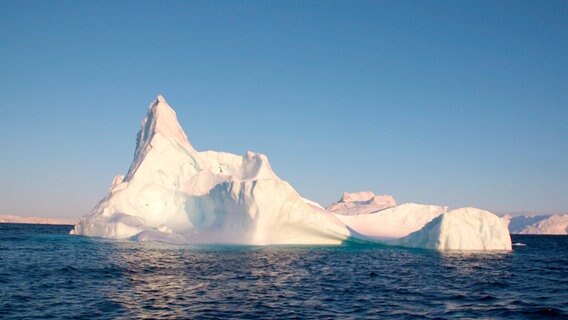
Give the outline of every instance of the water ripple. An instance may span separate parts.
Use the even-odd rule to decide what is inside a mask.
[[[515,236],[513,240],[528,245],[515,247],[514,253],[482,254],[446,253],[371,246],[315,247],[174,246],[159,244],[142,244],[75,237],[66,234],[70,227],[0,225],[0,316],[7,319],[46,319],[77,318],[100,319],[155,319],[168,318],[217,319],[271,319],[278,318],[311,319],[436,319],[459,318],[526,319],[568,318],[568,237]]]

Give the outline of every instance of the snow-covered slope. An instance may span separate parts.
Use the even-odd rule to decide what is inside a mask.
[[[112,238],[131,238],[139,240],[158,240],[180,242],[180,238],[190,242],[260,244],[339,244],[350,236],[350,231],[332,214],[307,202],[286,182],[278,178],[272,170],[266,156],[248,151],[244,156],[212,151],[199,152],[194,149],[179,124],[175,113],[169,106],[163,97],[159,96],[151,105],[138,136],[134,160],[126,176],[115,177],[108,194],[89,214],[81,219],[74,229],[74,234]]]
[[[420,229],[433,219],[443,213],[447,212],[447,207],[408,203],[379,211],[375,213],[354,215],[344,215],[338,214],[337,217],[352,229],[366,236],[380,239],[389,238],[400,238]]]
[[[394,242],[402,246],[442,250],[511,250],[511,241],[507,226],[509,220],[497,216],[489,212],[473,208],[460,208],[462,209],[453,210],[437,217],[427,224],[422,229]]]
[[[76,220],[68,219],[51,218],[33,217],[25,217],[10,215],[0,215],[0,223],[11,223],[34,224],[42,224],[65,225],[74,225],[76,222]]]
[[[326,209],[336,214],[349,216],[354,215],[366,214],[375,212],[397,206],[395,199],[389,195],[376,196],[371,192],[361,192],[351,193],[345,192],[340,200],[330,205],[330,206]]]
[[[513,217],[507,216],[510,220],[509,229],[511,234],[540,234],[563,235],[568,235],[568,214],[564,214],[562,215],[548,215],[526,216],[519,216]]]

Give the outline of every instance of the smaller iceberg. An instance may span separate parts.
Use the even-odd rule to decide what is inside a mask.
[[[372,204],[375,197],[371,192],[360,192],[351,194],[345,193],[341,200],[331,205],[327,210],[335,210],[336,217],[356,232],[370,239],[387,244],[408,247],[441,250],[472,250],[476,251],[493,250],[511,250],[511,241],[508,229],[508,219],[502,218],[490,212],[474,208],[464,208],[448,211],[448,207],[442,206],[408,203],[386,208]],[[350,203],[349,214],[345,216],[346,204],[341,207],[337,205]],[[388,196],[392,200],[391,204],[395,204],[394,198]]]
[[[511,241],[508,229],[508,221],[490,212],[474,208],[462,208],[442,214],[428,223],[421,229],[411,234],[396,241],[397,244],[408,247],[421,248],[440,250],[493,250],[504,250],[508,251],[512,250]]]

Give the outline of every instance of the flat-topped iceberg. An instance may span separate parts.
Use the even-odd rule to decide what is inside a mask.
[[[145,241],[160,241],[176,243],[228,243],[262,245],[277,244],[340,244],[346,241],[374,241],[389,244],[436,249],[497,250],[510,250],[510,238],[502,236],[501,224],[493,223],[493,214],[469,210],[468,216],[452,215],[451,219],[465,219],[463,224],[440,223],[431,226],[438,218],[447,215],[444,207],[408,204],[397,206],[392,196],[376,196],[371,193],[344,194],[342,200],[326,209],[317,203],[301,197],[287,182],[280,179],[273,171],[266,156],[258,153],[248,152],[242,156],[221,152],[210,151],[198,152],[192,147],[175,114],[163,97],[159,96],[151,105],[138,134],[134,159],[126,175],[115,177],[107,194],[94,209],[79,221],[71,233],[78,235]],[[478,221],[481,226],[489,225],[492,230],[488,232],[470,221]],[[437,240],[453,244],[449,246],[431,245]],[[422,231],[427,232],[427,236],[413,236]],[[501,241],[499,246],[486,244]]]

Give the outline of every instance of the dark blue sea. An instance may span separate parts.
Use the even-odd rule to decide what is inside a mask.
[[[513,242],[526,245],[514,247],[514,252],[487,254],[444,253],[377,246],[349,245],[334,247],[281,246],[256,247],[246,246],[182,246],[97,239],[67,235],[72,226],[0,224],[0,319],[134,319],[178,318],[201,319],[326,319],[527,319],[568,318],[568,236],[513,236]]]

